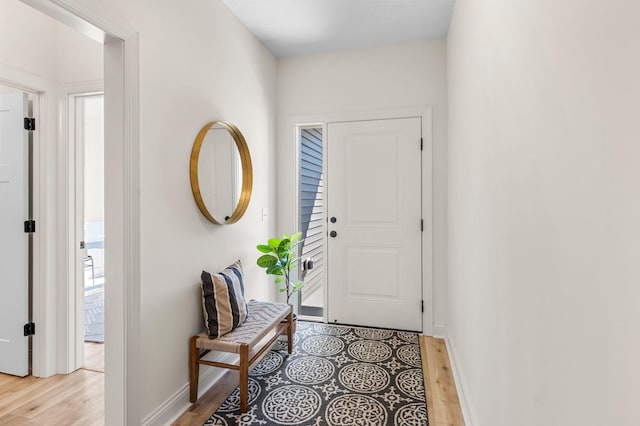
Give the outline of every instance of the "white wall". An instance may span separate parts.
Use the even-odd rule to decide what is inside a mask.
[[[17,69],[33,73],[50,80],[56,80],[55,54],[56,50],[55,44],[57,24],[50,18],[15,0],[0,0],[0,28],[2,28],[2,37],[0,37],[0,61]]]
[[[290,126],[292,117],[341,113],[389,111],[412,107],[433,106],[433,245],[434,321],[437,325],[445,323],[446,243],[446,161],[447,156],[446,139],[446,44],[444,40],[435,40],[397,44],[374,48],[361,49],[282,59],[278,60],[278,164],[294,165],[295,152],[291,151],[294,130]],[[279,167],[278,184],[278,230],[289,231],[298,224],[292,208],[296,189],[291,187],[296,170]]]
[[[0,63],[33,74],[61,85],[102,79],[102,48],[98,43],[80,34],[17,0],[0,0],[0,26],[2,33],[0,40]]]
[[[261,208],[270,206],[274,198],[274,183],[270,174],[273,169],[275,124],[275,60],[238,21],[220,1],[160,2],[148,0],[117,0],[90,5],[93,10],[104,8],[105,16],[115,16],[140,34],[140,88],[141,266],[141,305],[140,388],[141,418],[150,421],[179,413],[188,406],[188,343],[191,336],[202,331],[204,326],[200,296],[200,274],[203,269],[216,272],[238,259],[242,259],[246,275],[246,294],[248,298],[268,299],[269,291],[265,274],[254,264],[259,253],[254,247],[269,236],[270,223],[261,219]],[[226,120],[236,124],[245,136],[252,156],[254,176],[253,196],[243,219],[231,226],[213,225],[201,215],[192,196],[189,179],[189,161],[192,145],[201,127],[211,120]],[[162,412],[166,403],[178,412]]]
[[[188,405],[186,393],[181,394],[188,382],[188,338],[201,331],[204,325],[199,290],[200,274],[203,269],[218,271],[239,258],[243,261],[247,277],[246,290],[247,298],[268,299],[270,291],[265,275],[255,264],[258,253],[254,247],[268,237],[276,227],[261,218],[261,208],[275,205],[274,180],[270,174],[274,167],[276,61],[246,30],[220,1],[200,0],[187,3],[120,0],[97,2],[88,1],[73,2],[118,23],[122,22],[140,33],[140,38],[141,188],[142,300],[141,315],[140,391],[141,419],[157,413],[168,402],[182,410]],[[253,196],[245,217],[233,226],[217,226],[210,223],[200,214],[191,193],[188,170],[191,147],[200,128],[210,120],[227,120],[237,125],[244,135],[252,155],[254,176]],[[42,66],[52,75],[65,75],[64,82],[73,82],[87,64],[69,68],[67,60],[86,56],[59,51]],[[53,170],[54,189],[57,176],[64,176],[64,170]],[[14,67],[28,67],[28,57]],[[132,405],[137,402],[134,394],[130,398]]]
[[[638,125],[640,5],[637,1],[551,0],[485,1],[457,0],[448,42],[449,122],[449,336],[469,407],[476,414],[476,426],[539,425],[640,425],[637,402],[640,391],[640,285],[640,185],[640,129]]]
[[[0,26],[2,33],[0,40],[0,80],[9,85],[42,93],[40,105],[35,112],[39,122],[36,126],[34,150],[34,218],[38,224],[38,231],[34,236],[34,321],[39,324],[38,331],[33,340],[34,355],[33,374],[37,376],[45,376],[68,371],[66,358],[67,342],[59,328],[65,323],[72,308],[68,306],[66,260],[64,256],[66,248],[66,189],[64,185],[66,153],[65,128],[60,128],[66,121],[66,90],[71,87],[102,79],[102,49],[99,44],[75,32],[47,16],[16,0],[0,0]],[[37,356],[44,354],[44,347],[50,348],[46,358]]]
[[[84,190],[84,222],[104,222],[104,95],[95,95],[95,96],[81,97],[76,98],[76,102],[80,105],[81,111],[82,128],[81,133],[84,144],[84,180],[83,184]],[[88,234],[84,238],[88,241]]]

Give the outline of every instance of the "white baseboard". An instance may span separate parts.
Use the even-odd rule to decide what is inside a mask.
[[[442,324],[434,323],[433,326],[433,337],[441,338],[445,338],[447,333],[446,328],[446,324]]]
[[[155,410],[142,420],[141,424],[144,426],[163,426],[170,425],[188,409],[191,404],[189,400],[190,387],[188,382]],[[202,366],[200,368],[199,388],[198,393],[199,397],[219,380],[223,374],[229,370],[221,368]],[[222,354],[216,361],[227,363],[231,363],[238,357],[233,354]]]
[[[450,361],[452,371],[461,408],[465,423],[466,426],[479,426],[479,425],[471,399],[468,386],[462,369],[458,360],[460,359],[453,343],[449,337],[445,326],[444,337]]]

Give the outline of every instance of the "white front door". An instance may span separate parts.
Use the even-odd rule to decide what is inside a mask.
[[[28,337],[24,336],[24,326],[28,321],[28,288],[29,258],[28,235],[24,229],[24,221],[29,219],[28,131],[24,129],[24,119],[28,112],[27,94],[20,93],[0,96],[0,372],[25,377],[28,373]]]
[[[415,118],[334,123],[328,123],[327,139],[328,251],[328,321],[337,323],[418,331],[422,331],[421,180],[421,118]]]

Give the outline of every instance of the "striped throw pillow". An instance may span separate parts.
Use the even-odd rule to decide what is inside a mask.
[[[241,262],[237,261],[219,273],[213,274],[205,271],[201,273],[202,285],[202,299],[205,324],[210,338],[214,339],[227,333],[238,327],[247,319],[248,309],[244,299],[244,286]]]

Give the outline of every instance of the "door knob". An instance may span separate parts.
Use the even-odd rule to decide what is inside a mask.
[[[337,220],[336,217],[331,217],[330,219],[331,223],[336,223]]]
[[[337,236],[337,232],[335,231],[331,231],[330,234],[331,237],[335,238]]]

